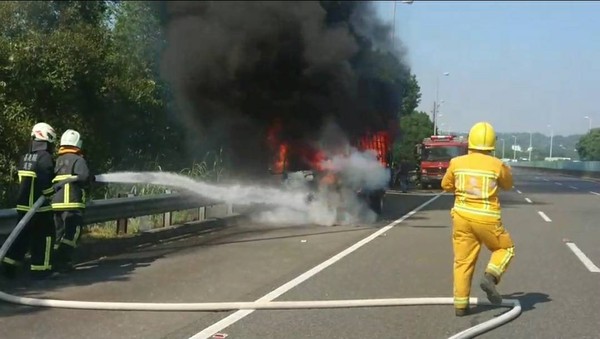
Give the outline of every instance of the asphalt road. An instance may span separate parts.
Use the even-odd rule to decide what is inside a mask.
[[[74,300],[109,301],[173,302],[253,301],[265,296],[279,300],[327,300],[363,298],[452,297],[452,254],[449,210],[452,204],[451,196],[441,196],[407,219],[312,276],[311,270],[434,197],[432,193],[422,192],[407,194],[391,192],[386,197],[384,220],[372,226],[324,227],[309,225],[292,227],[245,224],[207,235],[189,237],[80,266],[76,272],[47,282],[15,286],[0,282],[2,289],[22,295]],[[518,298],[523,306],[523,314],[510,323],[485,334],[481,338],[600,338],[600,272],[593,272],[600,264],[600,182],[516,170],[515,190],[502,194],[504,223],[516,242],[516,256],[499,288],[506,298]],[[444,338],[503,313],[507,309],[478,307],[474,315],[456,319],[452,306],[421,306],[347,309],[234,312],[136,312],[41,309],[0,303],[0,338],[211,338],[216,331],[231,338]],[[483,249],[475,278],[481,275],[490,253]],[[474,283],[473,297],[485,297]],[[287,288],[273,292],[289,281],[297,282]]]

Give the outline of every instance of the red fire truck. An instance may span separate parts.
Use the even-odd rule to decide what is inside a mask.
[[[458,156],[467,154],[468,150],[468,142],[462,136],[458,137],[454,135],[447,135],[443,136],[435,135],[424,139],[421,143],[416,145],[416,153],[419,164],[417,174],[417,179],[421,188],[432,186],[439,187],[442,179],[449,165],[451,159]]]

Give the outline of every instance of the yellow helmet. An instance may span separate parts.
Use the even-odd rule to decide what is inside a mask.
[[[495,150],[496,140],[497,138],[494,129],[490,123],[484,122],[478,122],[471,127],[468,137],[468,147],[469,149],[489,151],[490,150]]]

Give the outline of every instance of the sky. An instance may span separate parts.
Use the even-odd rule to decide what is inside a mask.
[[[417,1],[409,5],[396,1],[395,35],[406,50],[405,58],[419,82],[422,94],[419,109],[431,114],[436,94],[436,78],[439,77],[440,121],[442,129],[454,132],[466,132],[476,121],[488,121],[500,132],[537,132],[557,135],[582,134],[588,132],[590,116],[593,127],[600,127],[600,22],[600,2],[556,1],[523,2],[517,1],[496,2],[472,1]],[[374,1],[377,12],[382,20],[392,24],[394,1]]]

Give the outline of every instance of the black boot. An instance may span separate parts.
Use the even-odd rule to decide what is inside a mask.
[[[13,280],[16,278],[17,272],[17,267],[14,265],[3,263],[1,266],[1,270],[2,276],[8,280]]]
[[[55,271],[61,273],[69,272],[73,270],[73,266],[72,259],[73,249],[69,246],[61,244],[54,254],[54,261],[53,266]]]
[[[497,292],[496,287],[497,281],[495,277],[488,273],[485,273],[480,282],[480,287],[487,295],[488,300],[494,305],[498,305],[502,303],[502,296]]]
[[[457,317],[461,317],[464,316],[469,315],[470,311],[469,307],[465,307],[467,308],[455,308],[455,314]]]
[[[44,270],[40,271],[36,270],[34,271],[30,271],[30,275],[31,279],[37,281],[44,280],[48,278],[53,274],[52,270]]]

